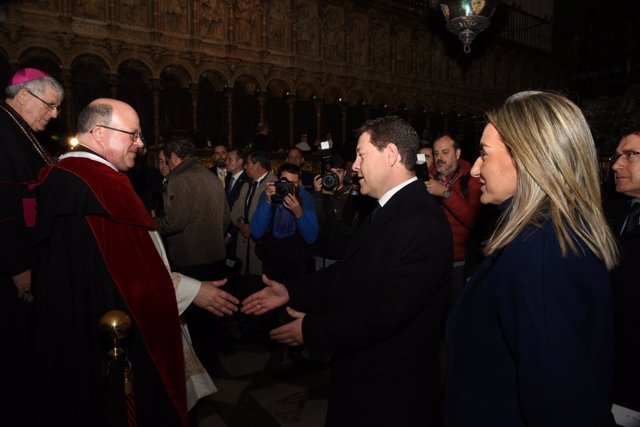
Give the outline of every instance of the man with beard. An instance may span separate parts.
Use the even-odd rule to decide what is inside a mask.
[[[0,366],[4,387],[12,392],[4,394],[1,409],[3,422],[7,425],[19,425],[29,408],[26,375],[29,371],[28,340],[30,335],[27,327],[31,310],[30,304],[33,300],[31,292],[31,235],[35,213],[35,199],[28,186],[35,183],[40,167],[54,163],[47,151],[39,142],[34,133],[43,131],[51,119],[58,116],[64,93],[63,87],[54,78],[37,69],[27,68],[16,71],[5,90],[7,97],[0,105],[0,325],[0,334],[11,350],[3,351],[0,357]]]
[[[226,169],[227,149],[224,144],[217,144],[214,148],[213,157],[215,165],[211,170],[214,174],[216,174],[224,188],[226,186],[227,168]]]
[[[433,147],[434,168],[429,171],[432,177],[424,183],[428,192],[437,199],[444,211],[452,231],[454,254],[454,261],[450,292],[450,303],[455,299],[465,282],[465,261],[467,249],[467,243],[470,233],[474,226],[480,209],[481,182],[478,178],[470,176],[471,164],[460,157],[461,151],[458,142],[449,135],[442,135],[435,140]]]

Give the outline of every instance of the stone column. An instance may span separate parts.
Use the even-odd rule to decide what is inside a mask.
[[[264,122],[265,120],[265,108],[267,100],[267,96],[262,93],[258,93],[257,98],[258,103],[259,107],[259,122]]]
[[[108,86],[109,84],[110,95],[112,98],[117,99],[118,91],[118,75],[114,73],[108,73],[107,76]]]
[[[71,69],[62,69],[62,84],[64,88],[65,94],[65,98],[69,101],[62,104],[64,109],[65,114],[66,128],[70,131],[75,128],[73,125],[73,120],[75,116],[75,112],[73,109],[73,102],[70,102],[73,98],[73,85]]]
[[[157,147],[160,141],[160,97],[161,87],[159,79],[152,78],[150,84],[150,90],[152,95],[153,123],[154,147]]]
[[[228,137],[227,144],[229,148],[233,145],[233,104],[234,88],[226,88],[225,92],[225,96],[227,99],[227,126],[228,132],[227,139]]]
[[[339,102],[341,116],[342,134],[341,146],[343,147],[346,145],[347,123],[347,118],[349,103],[340,99]]]
[[[323,131],[322,127],[323,109],[324,103],[322,99],[317,99],[316,100],[314,96],[314,103],[316,115],[316,139],[315,143],[316,147],[320,147],[320,143],[323,139]]]
[[[289,147],[291,147],[295,144],[294,139],[294,111],[296,99],[294,95],[292,95],[287,92],[287,101],[289,116]]]
[[[189,86],[189,92],[191,96],[192,120],[192,132],[197,134],[198,128],[197,118],[198,116],[198,95],[199,91],[198,89],[198,85],[192,82]]]

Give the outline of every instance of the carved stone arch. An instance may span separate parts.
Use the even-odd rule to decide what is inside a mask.
[[[188,68],[183,66],[183,64],[178,64],[172,63],[163,67],[160,72],[160,79],[162,84],[170,84],[175,87],[188,88],[194,80],[193,75]]]
[[[305,80],[298,82],[295,88],[295,92],[298,99],[302,101],[307,101],[311,100],[318,95],[319,91],[318,89],[318,85],[310,81],[305,79]]]
[[[135,109],[139,116],[141,128],[146,137],[147,144],[155,143],[156,133],[154,118],[155,117],[154,100],[151,89],[152,81],[152,70],[150,66],[141,60],[132,58],[121,61],[117,68],[117,97],[123,101],[128,103]]]
[[[242,74],[237,76],[234,82],[234,86],[236,90],[243,94],[252,96],[259,92],[261,85],[257,78],[253,75],[247,74]]]
[[[199,78],[198,83],[201,88],[208,87],[212,91],[219,92],[223,92],[229,85],[229,79],[219,70],[208,69],[201,73]]]
[[[109,68],[104,59],[99,56],[92,54],[84,54],[76,57],[71,64],[71,79],[73,83],[74,91],[72,95],[74,101],[73,104],[77,107],[76,111],[78,111],[94,99],[101,98],[111,97],[108,73]]]
[[[20,67],[31,67],[40,69],[59,79],[61,74],[62,61],[60,56],[53,50],[40,46],[36,47],[30,47],[19,54],[19,63]]]
[[[159,117],[159,128],[161,136],[165,140],[174,136],[188,136],[192,134],[193,130],[193,98],[190,92],[193,80],[192,75],[187,68],[180,64],[172,63],[161,69],[160,76]]]
[[[129,56],[121,58],[117,65],[117,72],[119,76],[124,72],[129,74],[133,74],[137,76],[143,76],[144,78],[145,82],[150,82],[153,77],[153,65],[148,62],[146,58],[134,57],[127,57]]]
[[[369,104],[371,99],[370,95],[366,93],[363,89],[353,89],[346,95],[346,101],[352,106],[359,106]]]
[[[292,86],[284,80],[279,78],[274,78],[267,83],[266,87],[266,91],[268,95],[273,97],[280,98],[286,97],[288,93],[292,92]]]
[[[322,94],[322,98],[326,104],[334,104],[339,102],[343,100],[343,93],[339,88],[335,87],[326,87]]]
[[[208,148],[220,144],[226,145],[231,143],[228,138],[228,133],[229,123],[227,90],[229,86],[229,79],[221,71],[214,69],[207,69],[200,74],[198,82],[197,125],[198,132],[204,146]]]

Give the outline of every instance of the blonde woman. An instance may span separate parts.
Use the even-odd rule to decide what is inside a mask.
[[[521,92],[510,97],[502,107],[488,113],[488,123],[481,138],[481,152],[470,173],[482,181],[481,202],[499,205],[502,211],[497,227],[485,246],[486,260],[467,283],[448,320],[447,327],[448,374],[445,407],[445,425],[450,426],[614,426],[611,411],[612,316],[609,271],[617,262],[617,249],[602,212],[596,151],[589,127],[579,108],[563,96],[542,92]]]

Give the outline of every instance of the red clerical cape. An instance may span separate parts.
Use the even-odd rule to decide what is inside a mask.
[[[40,172],[39,182],[43,182],[54,168],[60,168],[75,175],[87,184],[109,216],[85,215],[98,244],[108,270],[140,330],[148,352],[184,425],[188,426],[184,362],[180,322],[175,293],[171,278],[149,235],[149,230],[155,229],[155,225],[141,201],[134,191],[126,175],[96,161],[73,157],[61,160],[56,166],[48,166]]]

